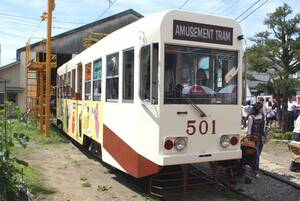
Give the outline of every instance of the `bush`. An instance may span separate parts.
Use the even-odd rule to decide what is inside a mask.
[[[22,147],[26,148],[29,138],[23,133],[15,133],[15,122],[8,118],[12,113],[19,117],[21,116],[20,109],[18,108],[13,108],[9,102],[5,102],[6,110],[0,110],[0,201],[18,201],[27,200],[27,187],[21,178],[23,178],[22,171],[21,172],[16,168],[16,164],[25,165],[23,166],[29,165],[24,161],[20,160],[16,158],[12,158],[10,154],[10,149],[14,146],[14,142],[18,142]]]
[[[272,135],[273,139],[286,140],[291,140],[292,138],[292,132],[287,132],[281,133],[273,132]]]

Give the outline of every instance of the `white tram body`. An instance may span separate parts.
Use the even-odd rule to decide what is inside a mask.
[[[239,138],[240,132],[240,120],[242,73],[240,66],[243,54],[240,25],[233,19],[175,10],[169,10],[156,13],[145,17],[110,34],[63,65],[57,71],[58,77],[57,92],[57,118],[63,125],[63,130],[81,144],[89,144],[100,149],[103,161],[137,178],[156,174],[164,166],[236,159],[241,157]],[[226,76],[231,73],[232,77],[226,82]]]

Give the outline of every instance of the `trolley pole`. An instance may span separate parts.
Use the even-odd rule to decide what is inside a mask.
[[[51,67],[52,69],[51,62],[51,56],[52,50],[51,52],[52,47],[51,43],[52,27],[52,12],[54,9],[55,0],[48,0],[48,4],[47,21],[47,32],[46,51],[46,91],[45,110],[45,132],[46,136],[49,136],[50,118],[50,102],[51,84]]]

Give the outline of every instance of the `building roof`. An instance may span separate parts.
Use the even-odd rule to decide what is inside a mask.
[[[17,65],[21,62],[20,61],[17,61],[10,63],[6,65],[0,67],[0,71],[3,70],[4,70]]]
[[[54,40],[62,38],[68,35],[74,34],[75,33],[95,26],[103,23],[114,19],[117,18],[128,15],[128,14],[132,14],[138,17],[138,18],[142,18],[144,16],[132,9],[129,9],[124,11],[108,17],[93,22],[76,28],[62,33],[52,37],[52,40]],[[17,50],[17,58],[19,58],[19,56],[20,52],[25,51],[26,46],[23,47],[18,49]],[[40,45],[41,41],[39,41],[30,45],[32,46],[30,47],[35,47],[39,45]]]

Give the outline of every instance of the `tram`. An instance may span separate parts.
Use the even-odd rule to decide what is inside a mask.
[[[241,158],[240,141],[241,123],[242,75],[243,39],[241,29],[238,23],[232,19],[228,18],[175,10],[168,10],[149,15],[110,34],[57,69],[57,122],[70,137],[96,154],[106,163],[136,178],[140,178],[159,173],[162,168],[166,166],[228,160]]]

